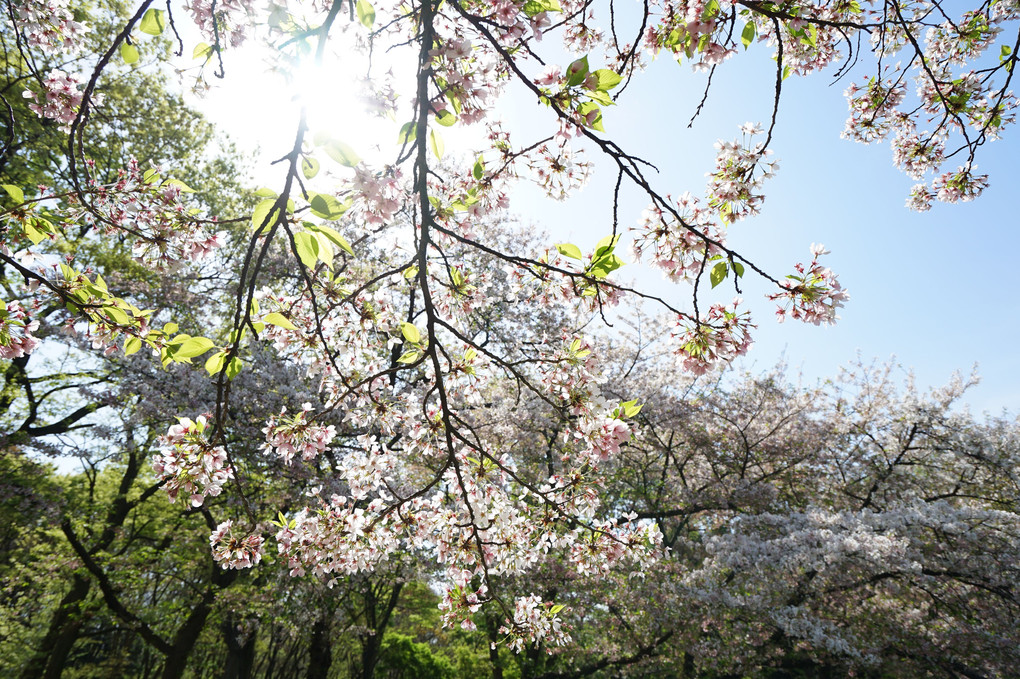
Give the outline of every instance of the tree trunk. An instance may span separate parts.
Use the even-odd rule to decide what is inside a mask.
[[[226,665],[223,676],[224,679],[250,679],[255,659],[255,643],[257,635],[257,628],[253,627],[251,631],[245,634],[229,615],[222,625],[227,651]]]
[[[327,679],[332,660],[332,649],[329,637],[330,627],[328,618],[323,614],[316,621],[313,627],[309,648],[309,661],[306,679]]]
[[[81,604],[87,597],[91,587],[91,581],[76,573],[73,577],[71,589],[64,595],[52,616],[47,633],[22,671],[19,679],[49,679],[59,677],[64,668],[69,653],[78,637],[81,625]]]

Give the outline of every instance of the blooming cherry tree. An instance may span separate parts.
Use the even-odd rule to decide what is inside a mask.
[[[1003,46],[997,62],[985,55],[999,34],[1018,29],[1015,2],[988,3],[954,21],[939,4],[904,2],[773,3],[687,0],[647,3],[629,41],[617,31],[612,7],[572,0],[310,3],[189,2],[186,9],[206,41],[193,47],[200,81],[228,74],[233,49],[247,40],[262,39],[281,69],[291,72],[354,54],[388,52],[414,72],[401,86],[391,77],[368,78],[368,112],[393,114],[397,121],[386,161],[365,160],[358,154],[356,130],[343,140],[309,128],[306,111],[295,122],[292,145],[277,161],[284,175],[278,186],[257,190],[251,214],[222,216],[246,229],[221,333],[196,337],[113,294],[101,277],[66,262],[26,264],[28,243],[56,242],[68,228],[93,228],[106,238],[131,238],[138,263],[159,270],[199,266],[225,244],[214,221],[186,205],[187,183],[132,162],[113,184],[100,184],[82,143],[93,130],[101,82],[138,61],[147,35],[158,35],[186,19],[143,0],[105,51],[80,72],[38,71],[27,91],[34,113],[67,129],[70,194],[7,185],[0,259],[22,274],[35,300],[63,305],[70,330],[88,333],[97,349],[134,353],[146,346],[166,365],[201,357],[218,391],[214,411],[170,426],[153,464],[172,501],[183,491],[196,507],[235,483],[247,521],[220,523],[210,539],[215,558],[228,568],[255,566],[262,555],[266,510],[247,501],[227,441],[233,423],[231,382],[244,368],[253,342],[267,343],[317,384],[322,405],[272,416],[264,426],[264,450],[296,466],[330,455],[331,475],[309,505],[276,516],[275,548],[294,574],[345,575],[371,570],[398,552],[426,555],[440,563],[446,621],[469,627],[480,606],[499,609],[508,645],[567,642],[559,605],[531,593],[509,598],[500,586],[555,556],[583,575],[647,569],[662,556],[660,524],[602,501],[606,470],[631,443],[636,400],[609,396],[605,391],[607,356],[590,323],[621,302],[649,301],[670,317],[669,347],[683,371],[700,375],[747,352],[753,320],[733,305],[705,304],[703,284],[758,278],[781,315],[815,324],[832,323],[848,295],[812,246],[813,261],[781,279],[728,245],[726,230],[763,209],[783,80],[834,66],[858,79],[862,46],[870,46],[876,72],[846,89],[851,111],[845,135],[863,143],[891,139],[896,164],[916,179],[935,176],[912,191],[910,206],[974,199],[988,182],[974,163],[980,148],[1014,122],[1017,100],[1009,89],[1018,46]],[[721,67],[744,51],[766,51],[776,60],[775,100],[769,125],[745,124],[741,142],[721,141],[704,197],[664,195],[646,174],[647,163],[613,142],[609,111],[648,59],[664,53],[706,71]],[[530,179],[557,200],[586,183],[592,150],[647,197],[648,209],[621,229],[617,212],[594,250],[509,236],[494,225],[507,218],[513,182]],[[75,50],[80,32],[64,5],[28,0],[7,8],[27,52]],[[629,286],[618,275],[624,236],[673,282],[691,286],[686,307]],[[512,81],[548,110],[549,122],[536,140],[493,121],[498,99]],[[0,345],[5,356],[21,356],[35,347],[30,305],[10,303],[0,314]],[[807,508],[800,524],[806,532],[837,523],[849,542],[882,534],[861,509],[836,515]],[[544,464],[534,465],[515,412],[518,407],[538,411],[557,429]],[[441,132],[452,126],[483,128],[483,147],[448,153]],[[540,51],[556,36],[574,57],[566,68],[546,67]],[[740,530],[710,547],[719,569],[728,567]],[[794,604],[779,624],[789,635],[804,635],[803,613]],[[861,550],[893,556],[903,545],[877,539]],[[291,275],[269,276],[267,263],[283,256]],[[549,323],[515,323],[514,305]]]

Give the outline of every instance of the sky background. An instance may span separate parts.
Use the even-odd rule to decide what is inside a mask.
[[[840,139],[848,109],[843,93],[855,74],[833,85],[830,71],[786,80],[772,147],[781,169],[763,188],[767,197],[761,215],[730,226],[729,245],[778,278],[792,272],[793,263],[810,261],[809,244],[822,243],[833,252],[821,260],[836,272],[851,296],[836,326],[820,327],[774,320],[774,305],[764,299],[771,285],[746,275],[742,284],[745,306],[753,310],[758,325],[753,349],[741,366],[764,372],[782,359],[809,382],[830,377],[857,358],[895,361],[915,373],[919,387],[940,387],[956,370],[968,374],[976,363],[982,381],[965,399],[974,411],[1020,413],[1020,356],[1014,347],[1020,324],[1020,274],[1013,259],[1020,245],[1013,201],[1020,188],[1012,160],[1020,155],[1018,129],[1008,128],[1003,140],[984,146],[978,157],[978,170],[990,174],[990,187],[976,202],[936,206],[926,214],[913,213],[903,206],[914,181],[893,166],[888,144],[861,145]],[[707,103],[691,129],[686,126],[702,96],[706,75],[662,56],[636,77],[615,107],[604,110],[605,132],[627,151],[655,163],[660,172],[651,181],[660,193],[703,195],[718,139],[737,139],[743,122],[767,122],[772,109],[775,68],[770,48],[758,43],[717,68]],[[254,172],[257,183],[271,186],[282,177],[267,162],[286,153],[292,144],[298,108],[287,97],[269,96],[264,54],[253,48],[227,53],[227,80],[195,104],[237,140],[240,149],[262,148]],[[513,211],[549,232],[552,242],[572,241],[586,251],[610,231],[615,169],[590,148],[587,158],[598,161],[590,184],[565,202],[554,202],[525,182],[513,193]],[[547,136],[554,117],[519,86],[511,86],[497,107],[518,145]],[[335,113],[332,127],[364,157],[380,134],[389,143],[399,126],[368,126],[341,86],[333,102],[320,97],[319,106]],[[669,284],[656,272],[629,265],[617,274],[688,309],[691,287]],[[620,213],[621,227],[633,225],[649,201],[634,191],[623,191]],[[570,62],[551,37],[541,44],[562,67]],[[732,286],[725,283],[707,298],[729,303],[735,295]],[[456,128],[443,129],[448,154],[457,154]],[[404,100],[413,98],[413,81],[408,79]],[[337,68],[336,78],[349,77],[351,69]]]

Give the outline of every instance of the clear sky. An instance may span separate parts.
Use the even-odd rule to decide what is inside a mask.
[[[978,170],[989,173],[991,186],[977,201],[956,205],[936,204],[930,213],[916,214],[903,207],[913,181],[893,167],[887,144],[866,146],[839,139],[848,112],[842,92],[853,77],[832,85],[830,73],[786,79],[773,148],[781,168],[765,188],[767,197],[762,215],[730,226],[728,243],[778,278],[792,271],[793,263],[810,261],[809,244],[822,242],[833,252],[824,259],[852,295],[837,326],[824,328],[774,320],[774,306],[762,297],[773,289],[746,276],[742,295],[758,319],[754,345],[746,365],[765,370],[782,358],[809,380],[829,377],[858,356],[883,361],[894,357],[904,368],[913,370],[921,387],[944,385],[954,370],[966,373],[977,363],[982,381],[967,400],[975,411],[1020,413],[1020,355],[1014,347],[1020,323],[1020,274],[1012,258],[1020,245],[1016,216],[1009,202],[1020,189],[1012,159],[1020,156],[1020,129],[1007,129],[1003,140],[985,146],[978,160]],[[686,126],[702,95],[706,76],[662,57],[636,78],[617,106],[604,111],[604,128],[624,149],[655,163],[660,171],[653,183],[663,193],[705,193],[705,173],[713,167],[716,139],[737,139],[742,122],[767,122],[772,106],[774,71],[770,48],[757,44],[719,67],[706,106],[691,130]],[[296,109],[267,100],[260,58],[235,52],[227,61],[228,81],[199,106],[233,135],[243,148],[258,143],[264,151],[256,179],[271,186],[275,171],[266,169],[266,161],[284,154],[292,142]],[[556,204],[526,185],[514,193],[515,211],[549,231],[554,243],[569,240],[588,250],[611,229],[613,168],[601,161],[590,184],[570,200]],[[520,88],[511,88],[498,108],[519,143],[543,137],[553,117]],[[657,273],[627,266],[619,272],[688,308],[690,288],[666,283]],[[620,215],[621,227],[633,225],[647,202],[634,192],[624,192]],[[344,137],[364,156],[370,141],[340,102],[350,134]],[[715,296],[726,303],[735,295],[731,286],[722,285]],[[444,130],[448,152],[455,152],[452,133]]]

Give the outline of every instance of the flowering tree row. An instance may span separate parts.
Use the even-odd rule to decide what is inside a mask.
[[[183,413],[167,431],[152,464],[171,500],[199,507],[231,486],[241,508],[209,537],[213,555],[226,569],[258,565],[269,535],[291,571],[337,577],[371,570],[398,553],[424,554],[443,565],[445,622],[471,628],[474,613],[487,604],[499,611],[501,638],[514,650],[527,643],[566,644],[561,605],[531,593],[505,597],[499,584],[559,557],[579,574],[646,569],[662,554],[659,522],[602,502],[605,470],[629,442],[642,405],[634,395],[607,396],[608,358],[590,324],[616,305],[650,301],[667,317],[666,349],[678,368],[700,375],[748,351],[755,323],[738,304],[704,304],[704,287],[756,277],[782,318],[832,324],[847,297],[817,244],[789,276],[767,272],[727,244],[727,229],[762,210],[784,80],[831,67],[851,79],[846,136],[866,143],[889,139],[896,164],[918,180],[908,204],[925,210],[933,200],[971,200],[988,184],[974,164],[980,148],[1013,121],[1017,102],[1009,88],[1019,40],[1014,2],[986,3],[958,17],[936,2],[646,2],[624,35],[614,3],[537,0],[309,3],[190,2],[185,8],[142,1],[107,45],[73,63],[87,30],[63,0],[5,4],[29,76],[20,92],[35,115],[66,132],[67,189],[7,184],[0,260],[22,280],[0,309],[0,353],[15,360],[37,349],[40,309],[57,304],[70,331],[85,334],[98,352],[151,352],[166,366],[201,358],[217,389],[210,412]],[[206,41],[192,46],[201,82],[229,76],[232,51],[247,40],[264,40],[282,70],[292,72],[384,52],[409,64],[410,77],[374,71],[365,85],[366,112],[395,118],[391,156],[379,165],[360,158],[355,137],[340,139],[310,130],[304,112],[295,123],[292,144],[278,162],[284,175],[277,186],[258,190],[251,214],[210,217],[197,208],[177,170],[132,162],[113,179],[84,149],[102,129],[103,83],[138,64],[164,34],[182,45],[178,23],[193,20]],[[650,59],[663,53],[711,73],[744,51],[769,53],[776,61],[774,112],[767,126],[746,125],[735,142],[722,142],[702,196],[669,197],[647,174],[648,163],[615,143],[603,115]],[[264,422],[264,452],[293,466],[330,461],[306,507],[257,507],[231,449],[232,405],[248,396],[230,388],[247,363],[253,342],[266,343],[317,383],[318,403],[291,403]],[[159,309],[143,309],[60,246],[71,232],[131,242],[137,262],[162,272],[228,259],[226,224],[245,229],[232,290],[217,333],[183,327]],[[648,209],[621,221],[617,204],[592,252],[569,243],[539,243],[503,228],[513,182],[534,180],[555,200],[576,191],[591,171],[584,150],[604,156],[619,178],[646,193]],[[509,82],[517,82],[550,112],[545,130],[508,130],[493,119],[496,102]],[[617,272],[629,260],[645,260],[691,291],[684,308],[625,284]],[[546,461],[535,464],[519,413],[528,411],[554,424]],[[442,132],[452,126],[481,126],[487,145],[461,154],[446,150]],[[547,64],[541,50],[555,36],[575,58],[565,66]],[[292,264],[286,274],[268,270],[282,255]]]

